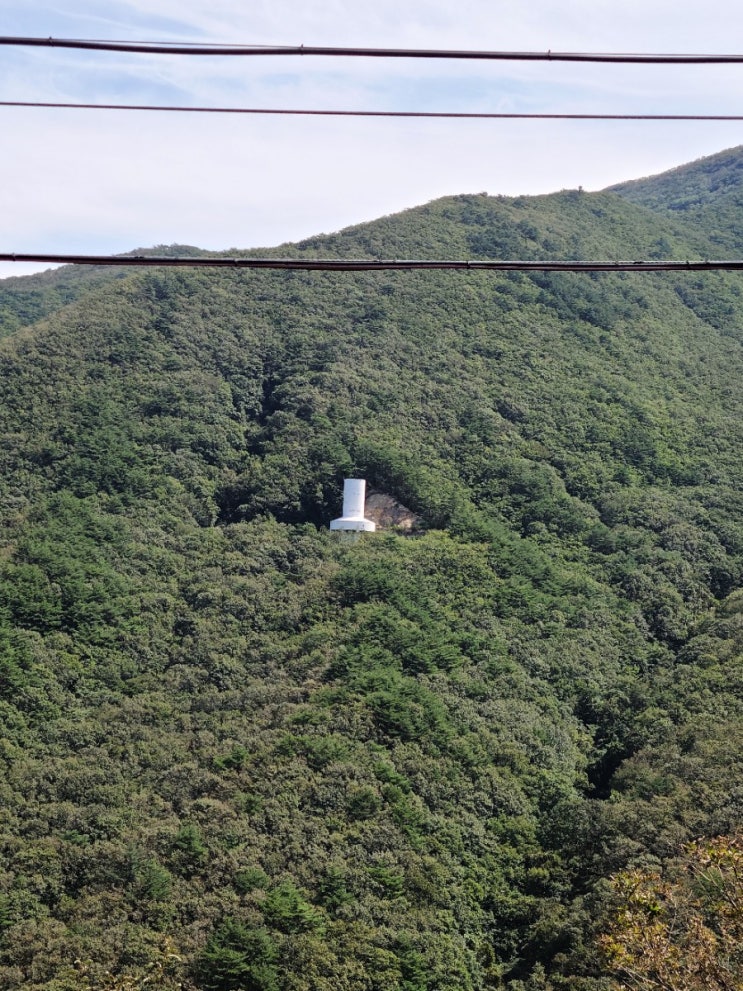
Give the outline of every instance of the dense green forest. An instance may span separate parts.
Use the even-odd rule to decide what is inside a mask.
[[[596,991],[633,985],[620,930],[627,878],[673,878],[709,839],[722,878],[738,841],[743,809],[743,294],[740,274],[297,273],[70,269],[0,282],[0,988],[57,991],[151,988],[208,991]],[[741,252],[743,148],[658,177],[599,193],[568,191],[540,197],[455,196],[345,231],[274,250],[276,254],[339,257],[698,258]],[[417,515],[414,531],[383,530],[350,544],[327,530],[339,512],[343,477],[360,477]],[[710,892],[700,903],[713,944],[724,936]],[[724,965],[741,982],[734,939]]]

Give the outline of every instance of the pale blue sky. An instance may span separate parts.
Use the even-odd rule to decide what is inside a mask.
[[[111,253],[159,243],[189,243],[212,249],[267,246],[333,230],[449,194],[484,190],[500,194],[539,193],[580,185],[590,189],[657,172],[743,142],[740,124],[474,122],[224,117],[0,109],[4,154],[0,160],[0,251]],[[359,109],[561,112],[743,113],[743,67],[660,67],[319,59],[205,59],[76,52],[46,49],[0,48],[0,99]],[[724,52],[743,50],[743,11],[733,0],[712,0],[703,6],[684,0],[529,0],[374,0],[118,0],[0,0],[1,33],[15,35],[243,43],[534,50]],[[0,266],[0,275],[21,274],[20,266]]]

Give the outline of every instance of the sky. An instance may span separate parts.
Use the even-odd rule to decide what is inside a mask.
[[[743,143],[743,123],[478,121],[313,118],[0,108],[0,253],[115,253],[162,244],[190,244],[213,250],[268,247],[334,231],[454,193],[540,194],[568,188],[600,189],[613,183],[649,175]],[[732,114],[743,113],[743,66],[658,66],[277,57],[248,59],[128,54],[0,46],[0,101],[170,104],[191,106],[487,112]],[[223,43],[533,51],[735,53],[743,50],[743,9],[737,0],[475,0],[103,0],[0,0],[0,32],[5,36]],[[0,263],[0,279],[47,267]]]

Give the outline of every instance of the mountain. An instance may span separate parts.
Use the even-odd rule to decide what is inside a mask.
[[[741,820],[743,592],[743,303],[736,274],[309,273],[176,270],[60,271],[2,283],[0,361],[0,760],[0,987],[52,991],[137,987],[215,991],[455,991],[607,988],[612,964],[598,939],[616,920],[610,876],[629,868],[672,867],[689,839],[736,833]],[[670,206],[701,174],[695,164],[643,186],[535,197],[456,196],[276,252],[337,257],[697,257],[740,224],[731,189],[709,190],[707,211],[718,205],[714,232]],[[343,477],[359,477],[417,517],[412,533],[390,529],[348,544],[327,530],[339,510]]]
[[[668,216],[679,216],[684,222],[698,225],[714,251],[731,250],[739,253],[743,247],[743,239],[740,233],[740,214],[743,207],[743,190],[741,183],[743,172],[743,155],[739,146],[660,175],[619,184],[609,189],[630,201]]]

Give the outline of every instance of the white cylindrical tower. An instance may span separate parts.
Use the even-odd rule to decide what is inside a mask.
[[[344,479],[343,508],[342,514],[343,518],[358,519],[364,517],[365,501],[365,480],[359,479]]]
[[[336,530],[374,532],[376,528],[374,522],[364,517],[365,497],[365,479],[344,479],[343,516],[330,522],[330,530]]]

